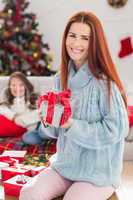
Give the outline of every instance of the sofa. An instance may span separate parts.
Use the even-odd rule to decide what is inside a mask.
[[[30,158],[32,160],[31,162],[37,163],[37,158],[40,163],[40,160],[47,163],[49,156],[49,155],[53,154],[56,150],[56,142],[55,140],[51,140],[45,141],[45,143],[40,145],[36,145],[32,146],[32,145],[27,146],[22,143],[20,139],[21,138],[5,138],[7,139],[0,138],[0,154],[3,150],[8,149],[14,149],[18,150],[23,149],[25,150],[26,148],[28,155],[28,161],[25,162],[30,162]],[[51,77],[29,77],[30,82],[31,81],[35,88],[35,91],[40,93],[41,94],[44,92],[51,90],[51,89],[54,85],[54,78],[53,76]],[[124,160],[133,160],[133,142],[129,142],[125,141],[125,147],[124,156]],[[4,90],[6,89],[7,85],[8,77],[0,77],[0,99],[2,98]],[[33,160],[33,155],[35,156],[35,160]],[[37,155],[40,155],[40,158],[37,157]]]

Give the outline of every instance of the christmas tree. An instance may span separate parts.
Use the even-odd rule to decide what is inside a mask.
[[[38,25],[39,25],[36,21],[36,15],[32,13],[25,12],[30,3],[26,0],[3,0],[4,6],[3,10],[0,13],[0,75],[9,75],[15,71],[20,71],[27,75],[40,76],[50,76],[56,72],[51,70],[51,63],[52,59],[49,53],[49,45],[43,42],[43,35],[39,33],[38,29]]]

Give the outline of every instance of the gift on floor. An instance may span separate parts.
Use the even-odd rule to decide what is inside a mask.
[[[1,174],[1,170],[5,168],[8,168],[9,166],[9,164],[8,163],[0,162],[0,181],[2,177]]]
[[[40,114],[43,123],[45,124],[49,124],[55,127],[58,127],[64,124],[68,119],[71,115],[71,111],[70,100],[71,93],[70,90],[66,90],[58,93],[52,92],[48,92],[48,93],[44,95],[39,97],[38,104],[39,116]]]
[[[45,169],[47,168],[44,166],[38,166],[40,167],[35,167],[31,169],[31,176],[34,176],[38,174]]]
[[[26,166],[10,166],[12,167],[8,167],[1,170],[2,181],[4,181],[10,179],[10,178],[15,176],[18,175],[24,175],[31,176],[31,168],[27,168]]]
[[[30,177],[23,175],[17,175],[3,182],[4,189],[5,195],[13,196],[18,197],[19,197],[20,191],[26,182],[27,183],[30,179],[31,181],[31,177]]]
[[[21,164],[24,160],[24,158],[27,152],[28,151],[22,150],[23,151],[13,150],[6,150],[1,154],[4,156],[8,156],[12,158],[17,159]]]
[[[9,156],[4,155],[0,155],[0,162],[8,163],[11,167],[12,166],[17,163],[18,163],[18,160],[14,159]]]

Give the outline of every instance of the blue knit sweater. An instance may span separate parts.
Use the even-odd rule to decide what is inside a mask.
[[[70,71],[69,76],[68,85],[72,92],[71,103],[73,114],[74,123],[70,128],[66,130],[62,128],[55,128],[51,127],[47,128],[43,128],[46,134],[52,137],[58,137],[57,144],[57,152],[55,155],[55,159],[53,159],[52,168],[54,169],[64,177],[70,180],[75,181],[85,181],[90,182],[99,186],[107,186],[111,185],[116,187],[120,184],[123,159],[124,143],[124,139],[128,132],[128,121],[127,112],[123,100],[119,91],[115,84],[112,81],[111,86],[111,94],[110,103],[109,103],[107,86],[106,85],[106,80],[97,80],[91,73],[88,68],[87,64],[84,64],[77,72],[74,68],[74,66],[71,61],[70,66]],[[55,79],[55,87],[57,91],[60,91],[60,78],[58,74]]]

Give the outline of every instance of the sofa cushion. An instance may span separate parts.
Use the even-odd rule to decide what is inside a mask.
[[[20,136],[27,131],[27,129],[21,126],[16,124],[12,121],[8,119],[2,115],[0,115],[0,137],[4,137],[11,136],[15,137],[16,136]],[[9,131],[10,129],[10,133]]]

